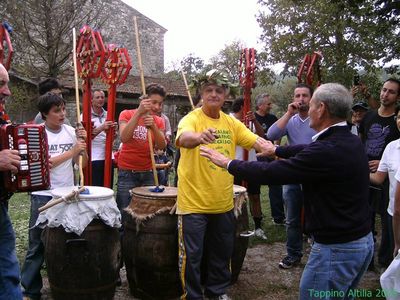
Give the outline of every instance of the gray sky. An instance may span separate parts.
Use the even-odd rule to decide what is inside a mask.
[[[255,17],[258,9],[257,0],[122,0],[140,12],[168,30],[165,36],[165,67],[168,69],[178,62],[184,57],[191,53],[207,61],[212,56],[216,54],[226,45],[238,40],[243,42],[246,47],[259,49],[260,45],[257,42],[261,32]]]

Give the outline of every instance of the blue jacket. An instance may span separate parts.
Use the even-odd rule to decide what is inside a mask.
[[[265,184],[291,184],[295,183],[302,184],[304,196],[305,222],[305,231],[313,236],[317,242],[326,244],[343,243],[355,240],[364,236],[371,231],[370,218],[370,210],[368,202],[369,172],[368,161],[361,140],[350,132],[347,126],[333,126],[319,136],[317,140],[308,145],[296,145],[277,148],[276,155],[287,159],[270,162],[250,162],[234,160],[229,164],[229,172],[235,176],[243,176],[245,180]]]

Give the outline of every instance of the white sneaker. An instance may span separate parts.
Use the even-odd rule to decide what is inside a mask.
[[[263,240],[267,240],[267,236],[266,236],[264,231],[260,228],[258,228],[257,230],[256,228],[254,235],[259,238]]]

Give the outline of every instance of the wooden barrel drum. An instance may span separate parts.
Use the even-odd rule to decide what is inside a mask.
[[[133,296],[143,299],[168,299],[175,298],[181,295],[181,288],[178,267],[178,246],[177,215],[169,213],[171,209],[175,204],[177,196],[177,189],[173,187],[166,187],[164,191],[160,193],[155,193],[150,191],[150,187],[139,187],[131,190],[132,198],[131,202],[126,210],[132,217],[128,217],[124,225],[123,246],[122,244],[124,262],[126,267],[127,275],[130,291]]]
[[[120,235],[118,229],[108,226],[98,219],[93,219],[80,236],[74,233],[67,233],[62,226],[51,228],[47,227],[44,231],[43,240],[45,247],[45,258],[50,286],[52,295],[54,299],[100,300],[113,299],[115,291],[117,277],[119,272],[119,265],[121,253],[120,240]],[[93,194],[83,196],[85,197],[99,197],[110,196],[110,201],[114,201],[112,190],[104,188],[106,194],[99,195]]]
[[[242,267],[247,250],[249,241],[249,237],[241,235],[244,232],[248,232],[249,228],[249,222],[247,206],[246,202],[247,200],[247,195],[246,188],[242,187],[243,186],[234,185],[234,205],[236,220],[235,238],[234,243],[234,248],[232,257],[231,262],[231,271],[232,269],[231,283],[234,284],[237,280]]]

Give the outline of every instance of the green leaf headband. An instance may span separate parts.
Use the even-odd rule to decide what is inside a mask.
[[[239,86],[236,84],[234,84],[230,82],[228,77],[227,74],[221,71],[215,70],[217,69],[213,69],[205,73],[203,73],[193,77],[190,86],[189,86],[192,91],[199,92],[201,87],[208,84],[214,84],[220,86],[222,86],[227,89],[233,88],[237,88]]]

